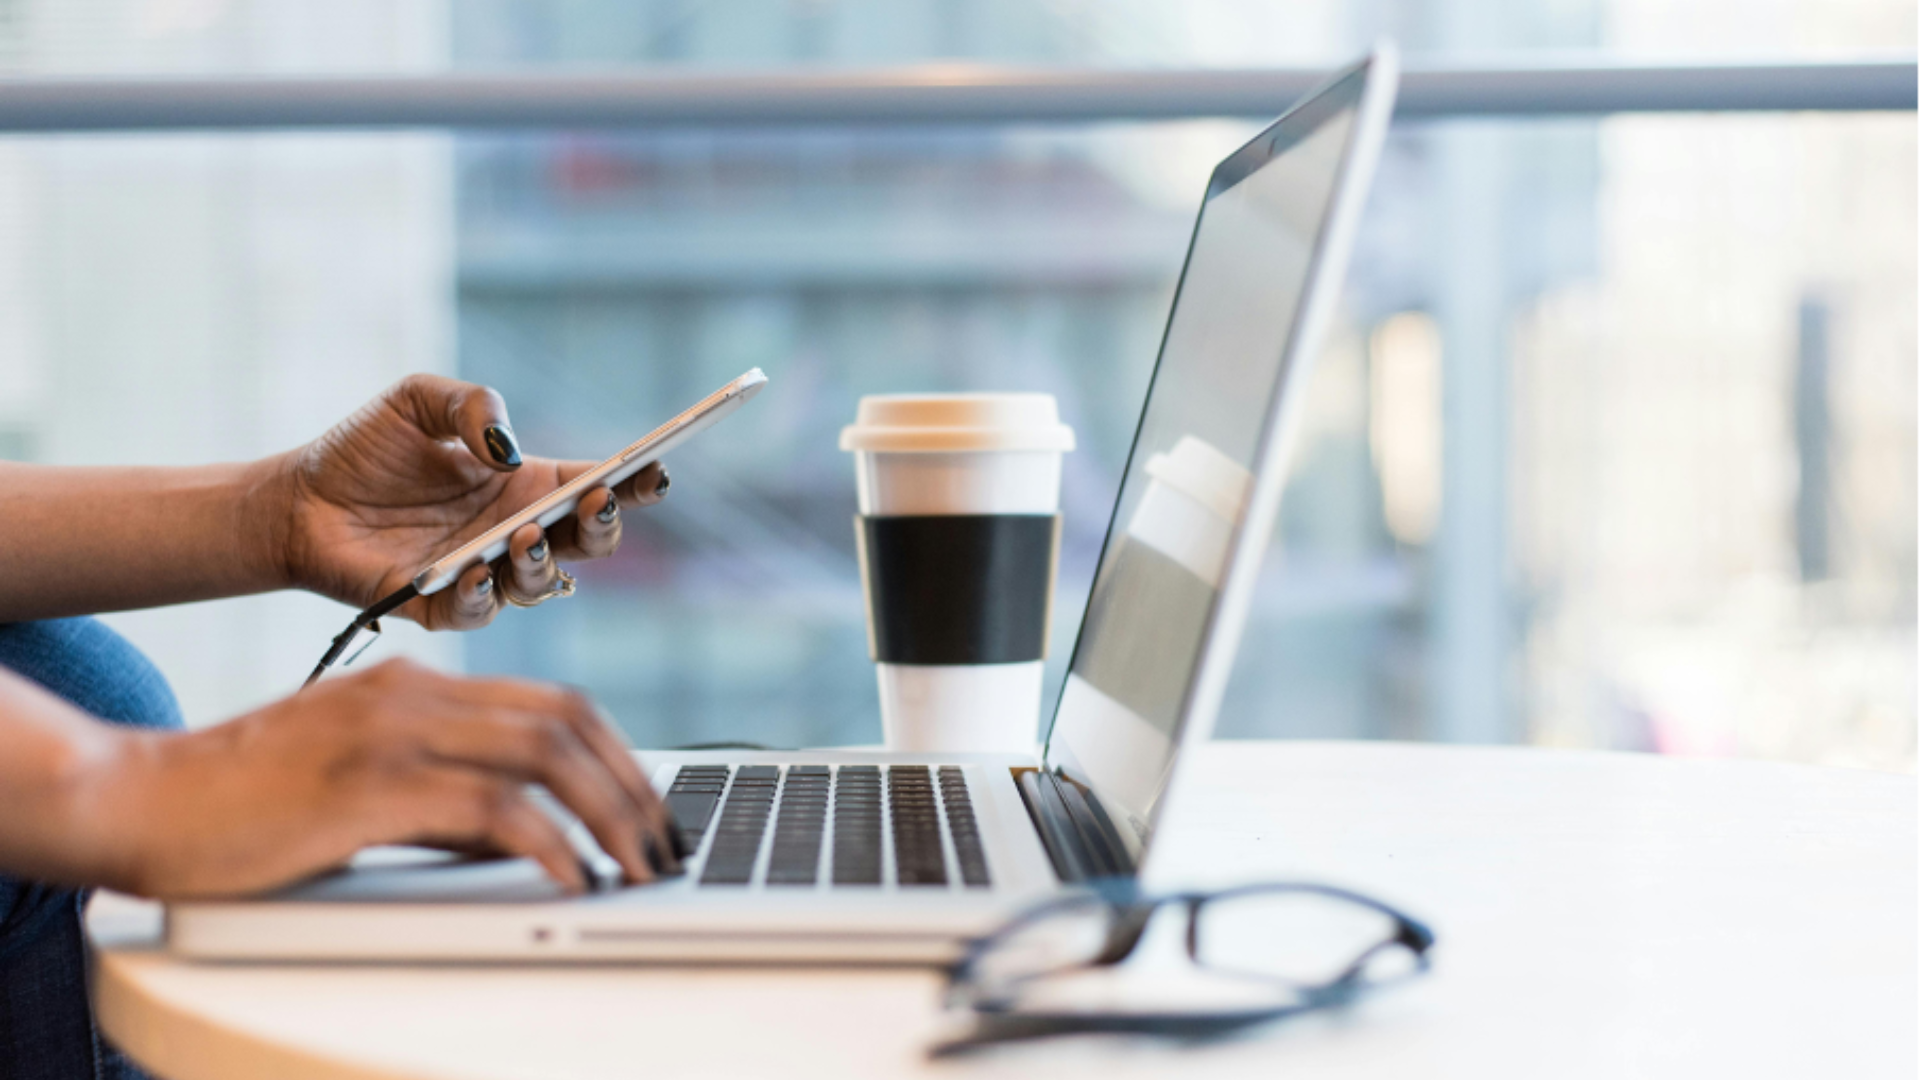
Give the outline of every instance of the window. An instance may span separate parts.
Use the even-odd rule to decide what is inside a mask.
[[[502,390],[529,451],[597,457],[749,365],[768,368],[776,390],[675,459],[673,497],[633,520],[620,557],[581,570],[582,594],[461,639],[407,635],[436,662],[578,682],[592,688],[643,746],[738,738],[786,746],[879,739],[852,555],[852,467],[834,443],[859,394],[890,389],[1049,389],[1082,437],[1067,474],[1067,531],[1053,657],[1064,663],[1205,173],[1254,124],[1194,119],[1154,124],[469,133],[10,136],[0,149],[0,348],[0,454],[50,461],[201,460],[259,455],[311,436],[407,369],[451,370]],[[1380,173],[1336,336],[1319,371],[1276,542],[1221,723],[1221,735],[1514,741],[1912,768],[1915,724],[1915,119],[1896,112],[1409,121],[1398,125]],[[1461,5],[667,3],[351,5],[299,17],[268,4],[153,4],[155,27],[28,3],[0,28],[16,71],[392,71],[873,65],[944,59],[1136,67],[1322,64],[1397,31],[1414,61],[1597,47],[1635,54],[1832,55],[1914,36],[1910,5],[1793,3],[1760,20],[1730,2],[1553,4],[1483,31]],[[195,719],[211,720],[292,689],[341,619],[337,607],[307,597],[267,597],[115,618],[170,671]]]

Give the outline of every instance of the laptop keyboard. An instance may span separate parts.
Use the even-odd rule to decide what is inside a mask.
[[[706,852],[697,881],[700,887],[743,887],[759,882],[771,888],[876,887],[889,882],[904,888],[990,887],[991,880],[964,773],[959,767],[851,765],[738,766],[700,765],[680,767],[665,799],[693,850]]]

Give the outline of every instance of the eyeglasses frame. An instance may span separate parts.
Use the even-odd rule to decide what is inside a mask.
[[[1341,1006],[1365,991],[1400,981],[1366,982],[1361,977],[1369,960],[1385,948],[1404,947],[1414,956],[1414,968],[1401,979],[1427,972],[1435,934],[1424,923],[1376,899],[1336,886],[1304,881],[1278,881],[1211,890],[1183,891],[1156,896],[1143,894],[1135,878],[1108,878],[1085,882],[1086,889],[1028,909],[990,933],[968,940],[960,957],[946,968],[948,1006],[967,1005],[982,1019],[982,1026],[972,1035],[934,1047],[933,1056],[944,1057],[997,1043],[1076,1033],[1129,1032],[1199,1040],[1297,1014]],[[1076,971],[1119,965],[1134,954],[1155,914],[1172,905],[1186,910],[1186,949],[1188,961],[1200,969],[1262,979],[1257,973],[1218,968],[1200,960],[1200,912],[1209,903],[1267,893],[1297,893],[1322,896],[1368,908],[1394,921],[1394,933],[1358,954],[1340,974],[1323,983],[1304,985],[1271,975],[1263,978],[1285,985],[1301,996],[1297,1003],[1249,1009],[1186,1013],[1097,1013],[1030,1011],[1015,1008],[1012,996],[966,998],[965,990],[976,984],[974,970],[980,961],[1014,934],[1068,908],[1092,903],[1106,907],[1110,919],[1102,949],[1088,961],[1022,977],[1008,984],[1009,989]]]

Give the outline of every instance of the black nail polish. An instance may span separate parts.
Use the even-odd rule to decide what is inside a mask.
[[[537,563],[545,561],[548,555],[549,549],[547,539],[543,537],[529,548],[527,554],[530,560]]]
[[[609,497],[604,507],[595,514],[597,520],[604,524],[610,524],[617,518],[619,511],[618,499],[609,492]]]
[[[494,584],[491,575],[480,580],[474,588],[475,595],[482,598],[487,597],[491,592]]]
[[[663,470],[655,489],[655,495],[664,495],[668,490],[671,484],[670,476]]]
[[[521,453],[512,430],[502,425],[491,425],[484,430],[484,440],[490,454],[497,463],[509,467],[518,467],[522,462]]]

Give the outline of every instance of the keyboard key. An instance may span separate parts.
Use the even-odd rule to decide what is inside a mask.
[[[705,831],[719,800],[718,792],[670,792],[662,801],[683,833],[687,835],[690,846],[697,846],[698,839]]]
[[[683,768],[676,774],[672,787],[677,788],[699,786],[724,786],[727,780],[727,772],[723,770],[715,772],[696,772]]]

